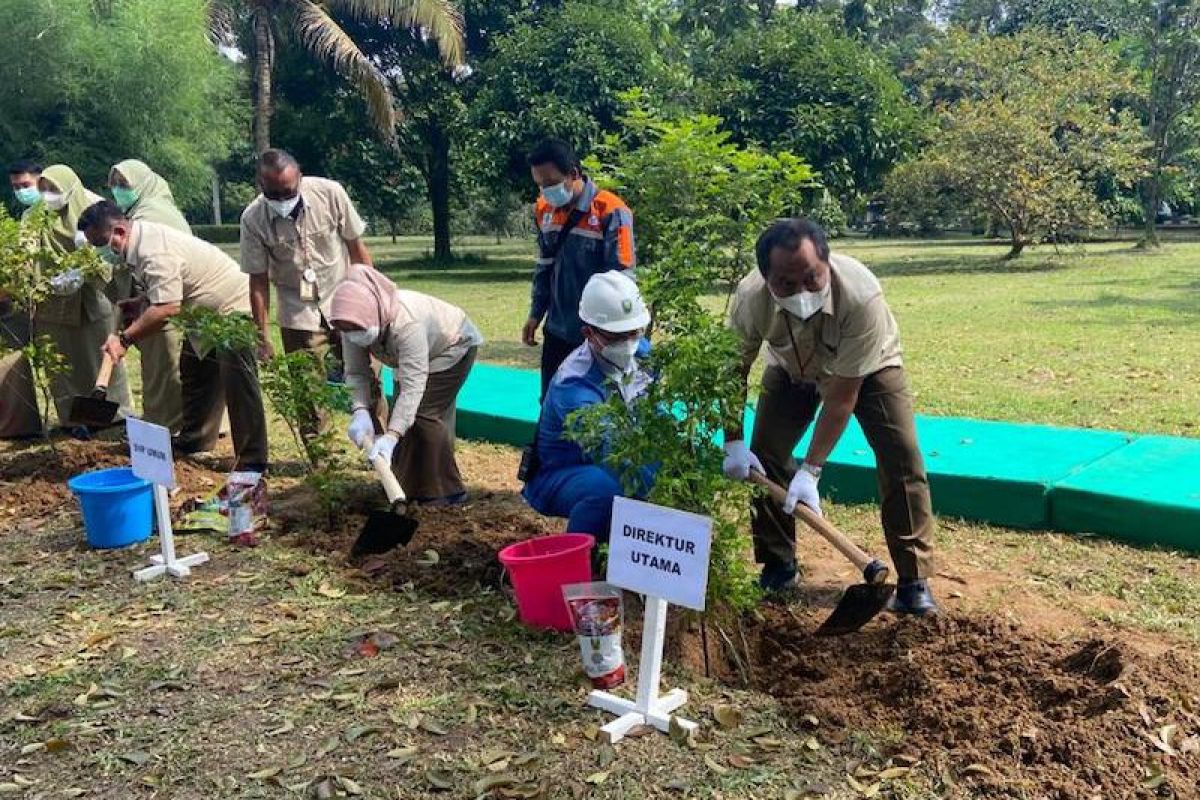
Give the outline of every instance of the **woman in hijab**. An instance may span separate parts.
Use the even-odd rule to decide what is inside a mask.
[[[420,503],[449,505],[463,502],[467,494],[453,453],[457,396],[466,380],[484,338],[463,310],[428,295],[399,289],[391,280],[367,265],[351,265],[344,280],[332,292],[330,325],[342,333],[347,383],[352,392],[354,409],[348,433],[352,441],[360,447],[378,429],[371,413],[373,377],[370,361],[371,355],[392,368],[396,384],[394,405],[384,434],[378,437],[368,454],[371,459],[381,455],[391,463],[408,499]]]
[[[102,280],[82,281],[69,279],[55,282],[55,294],[38,305],[35,314],[35,333],[39,336],[48,336],[65,359],[68,370],[52,378],[52,392],[60,424],[65,424],[73,396],[90,394],[101,365],[101,349],[109,334],[116,330],[113,306],[103,292],[111,275]],[[77,249],[77,222],[84,211],[102,198],[87,190],[73,170],[63,165],[54,165],[43,171],[38,182],[44,204],[54,215],[53,224],[43,237],[43,246],[60,255]],[[119,404],[122,416],[130,412],[130,395],[123,365],[118,365],[113,371],[108,388],[108,399]]]
[[[148,421],[164,426],[177,434],[182,423],[182,389],[180,380],[179,361],[182,345],[181,333],[169,325],[160,332],[140,340],[137,345],[141,359],[143,417]],[[116,164],[109,173],[109,187],[115,201],[131,220],[160,224],[190,235],[191,229],[175,202],[167,182],[142,161],[131,159]],[[131,286],[132,278],[128,266],[120,264],[114,277],[117,301],[123,310],[139,311],[143,302],[142,293]]]

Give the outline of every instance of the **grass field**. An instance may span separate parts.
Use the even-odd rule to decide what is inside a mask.
[[[969,240],[850,240],[835,241],[834,248],[859,258],[880,277],[900,326],[910,377],[922,413],[1188,435],[1196,435],[1200,406],[1194,391],[1200,383],[1200,243],[1173,243],[1159,254],[1147,254],[1121,242],[1056,251],[1047,247],[1034,249],[1013,264],[1000,261],[1006,247]],[[405,287],[437,295],[466,309],[489,339],[481,358],[497,363],[534,367],[537,351],[521,345],[518,333],[527,311],[533,249],[527,240],[460,239],[456,244],[460,260],[443,267],[428,260],[432,241],[414,236],[393,244],[385,238],[370,242],[380,266]]]

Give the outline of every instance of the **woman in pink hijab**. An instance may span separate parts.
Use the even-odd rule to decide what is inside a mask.
[[[415,502],[447,505],[461,503],[467,494],[454,456],[456,400],[484,339],[463,310],[429,295],[397,288],[387,277],[366,265],[354,264],[333,292],[329,323],[342,334],[346,382],[352,393],[353,409],[348,435],[359,448],[378,428],[371,412],[373,379],[371,356],[392,368],[396,386],[394,403],[384,434],[376,438],[368,457],[384,456],[391,464],[408,498]]]

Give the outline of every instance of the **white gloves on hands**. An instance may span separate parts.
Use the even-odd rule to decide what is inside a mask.
[[[392,464],[393,454],[399,440],[395,434],[389,432],[377,438],[376,439],[373,446],[368,454],[368,459],[373,462],[378,458],[382,457],[388,464]]]
[[[72,294],[82,288],[84,281],[82,273],[79,269],[72,269],[51,277],[49,281],[53,293],[60,296],[66,296]]]
[[[750,470],[754,469],[765,475],[765,470],[757,456],[749,450],[744,441],[740,440],[726,441],[724,447],[725,456],[722,468],[725,475],[730,479],[744,481],[749,479]]]
[[[807,469],[803,465],[796,473],[789,486],[783,509],[788,514],[793,514],[798,503],[803,503],[818,515],[823,516],[821,509],[818,488],[819,477]]]
[[[348,437],[355,446],[362,448],[365,439],[374,434],[374,423],[370,413],[367,409],[360,408],[353,412],[347,432]]]

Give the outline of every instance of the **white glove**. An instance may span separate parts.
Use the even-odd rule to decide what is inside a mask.
[[[793,514],[798,503],[802,503],[822,517],[818,487],[818,477],[802,466],[796,473],[790,484],[782,509],[788,514]]]
[[[72,294],[80,289],[84,283],[84,279],[82,273],[79,269],[72,269],[51,277],[49,281],[53,293],[60,296],[66,296]]]
[[[748,449],[744,441],[740,440],[726,441],[724,447],[725,456],[722,467],[725,476],[733,480],[748,481],[750,472],[753,469],[765,475],[765,471],[758,457]]]
[[[365,438],[374,434],[374,423],[370,412],[366,409],[361,408],[354,411],[347,432],[348,437],[355,446],[362,448]]]
[[[368,454],[368,458],[372,463],[378,458],[382,456],[387,464],[391,464],[394,451],[399,441],[397,436],[392,433],[387,433],[375,439],[373,446]]]

